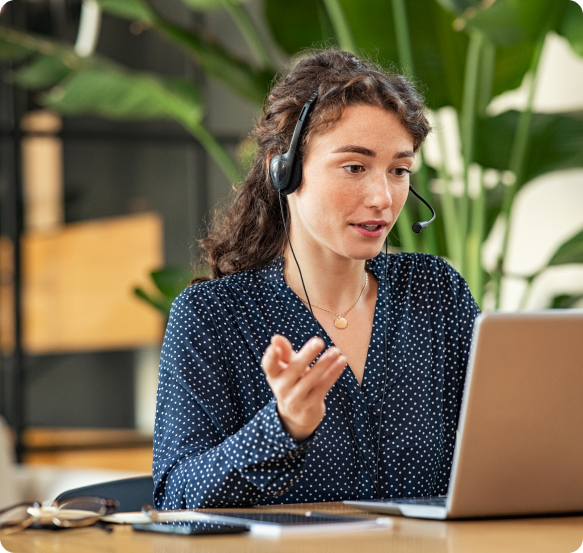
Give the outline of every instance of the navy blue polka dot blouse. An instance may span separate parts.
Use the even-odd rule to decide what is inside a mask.
[[[424,496],[447,492],[462,393],[474,321],[479,311],[462,277],[441,258],[420,254],[388,255],[387,303],[382,296],[385,292],[384,253],[365,264],[379,281],[373,328],[361,387],[348,367],[326,397],[326,414],[313,436],[299,444],[286,433],[277,414],[275,400],[261,368],[261,358],[274,333],[287,337],[296,351],[321,328],[298,297],[286,284],[282,275],[283,257],[263,269],[244,272],[190,286],[175,300],[165,336],[160,366],[154,449],[155,506],[159,509],[171,509],[346,500],[377,497],[372,481],[377,476],[377,444],[381,427],[378,482],[381,497]],[[385,400],[381,410],[385,372],[384,339],[387,343],[388,365]],[[327,348],[334,344],[321,329]]]

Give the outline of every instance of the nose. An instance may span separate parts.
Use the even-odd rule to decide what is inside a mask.
[[[391,184],[386,174],[379,174],[371,177],[367,191],[366,204],[367,207],[383,210],[390,208],[393,203]]]

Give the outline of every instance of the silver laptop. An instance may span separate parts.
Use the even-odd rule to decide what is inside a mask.
[[[494,313],[481,315],[477,320],[461,409],[459,429],[447,497],[358,501],[344,501],[348,504],[367,510],[411,517],[441,519],[530,515],[575,512],[583,512],[583,309],[513,313]]]

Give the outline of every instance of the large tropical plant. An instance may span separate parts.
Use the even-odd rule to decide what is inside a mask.
[[[443,108],[455,110],[459,133],[461,170],[457,170],[447,157],[444,134],[436,133],[441,156],[428,156],[422,151],[419,167],[412,180],[415,187],[439,207],[440,218],[420,236],[410,232],[411,222],[426,218],[423,206],[410,202],[398,221],[392,243],[405,251],[421,251],[446,257],[464,275],[480,303],[488,290],[498,307],[507,250],[512,205],[519,190],[538,175],[567,168],[583,167],[583,113],[537,114],[532,109],[541,52],[549,31],[566,37],[574,51],[583,56],[583,12],[572,0],[393,0],[366,3],[361,0],[264,0],[264,16],[273,39],[289,56],[313,44],[334,43],[347,50],[373,57],[384,65],[395,65],[422,85],[438,127]],[[241,178],[240,164],[229,156],[203,124],[204,95],[193,81],[131,71],[97,55],[82,56],[70,45],[6,28],[0,28],[0,56],[19,63],[12,77],[16,84],[40,92],[39,102],[66,115],[95,114],[110,118],[175,119],[197,138],[233,183]],[[262,39],[242,0],[179,0],[195,11],[226,10],[237,24],[252,53],[246,60],[209,37],[201,27],[179,25],[158,12],[148,0],[89,0],[108,13],[153,29],[188,52],[206,75],[259,107],[276,71],[271,47]],[[530,82],[526,108],[490,116],[487,109],[493,97],[519,86],[525,78]],[[558,249],[548,264],[583,263],[583,230]],[[497,223],[504,231],[498,261],[489,272],[484,270],[481,245]],[[523,277],[530,284],[540,272]],[[573,300],[560,298],[554,303],[564,305]]]

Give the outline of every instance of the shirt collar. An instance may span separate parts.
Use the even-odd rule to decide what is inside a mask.
[[[277,258],[270,264],[260,269],[259,272],[265,278],[269,280],[278,287],[287,286],[283,276],[283,271],[284,257],[281,256]],[[379,282],[384,282],[385,275],[384,268],[384,260],[385,254],[381,252],[375,258],[367,260],[365,264],[365,268],[373,273]],[[387,263],[391,262],[389,257]]]

